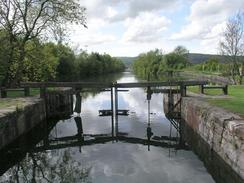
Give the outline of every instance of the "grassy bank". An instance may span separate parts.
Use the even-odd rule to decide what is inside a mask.
[[[23,100],[17,99],[20,97],[24,97],[24,92],[22,91],[9,91],[7,94],[8,98],[1,99],[0,97],[0,109],[1,109],[14,106],[17,107],[22,105],[23,104]],[[40,94],[40,90],[36,88],[34,90],[34,88],[30,90],[30,96],[35,96]]]
[[[9,98],[5,99],[1,99],[0,102],[0,109],[2,109],[10,107],[18,107],[23,105],[23,101],[21,100],[19,100],[15,98]]]
[[[8,91],[7,94],[8,98],[13,98],[24,97],[24,92],[22,91]],[[31,88],[30,91],[30,96],[34,96],[40,94],[40,89],[38,88]]]
[[[224,108],[235,113],[237,113],[243,116],[244,116],[244,87],[243,85],[241,86],[229,86],[229,96],[231,96],[231,98],[211,99],[207,99],[209,100],[207,101],[216,106]],[[222,94],[222,90],[206,90],[206,95],[218,95]],[[190,90],[191,91],[195,93],[199,93],[199,88],[197,87],[191,87]]]
[[[193,67],[188,67],[183,69],[180,71],[187,72],[194,74],[202,74],[216,76],[222,76],[222,73],[221,72],[217,72],[216,70],[216,72],[210,71],[203,71],[197,70]]]

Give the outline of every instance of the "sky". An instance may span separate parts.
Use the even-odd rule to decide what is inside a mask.
[[[87,25],[87,29],[81,26],[75,25],[70,26],[69,40],[74,48],[78,50],[81,49],[91,52],[107,53],[113,56],[136,56],[141,53],[156,49],[160,49],[165,53],[172,51],[176,46],[181,45],[185,46],[191,53],[199,53],[218,54],[218,44],[223,33],[227,20],[239,11],[244,9],[244,0],[80,0],[80,4],[86,8]]]

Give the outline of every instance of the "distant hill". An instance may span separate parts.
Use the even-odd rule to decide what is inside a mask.
[[[131,66],[133,62],[137,57],[115,57],[121,60],[125,65],[127,67],[131,67]]]
[[[227,62],[225,58],[223,56],[219,55],[207,54],[194,53],[190,53],[188,54],[188,58],[190,62],[190,63],[195,64],[203,63],[204,62],[211,58],[216,58],[220,60],[220,62],[224,63]],[[126,67],[130,67],[137,57],[115,57],[121,60],[125,65]]]
[[[221,63],[225,62],[225,58],[223,56],[219,55],[204,54],[194,53],[189,53],[188,56],[189,61],[194,64],[197,64],[202,63],[206,61],[210,58],[216,58],[220,60],[220,62],[223,62]]]

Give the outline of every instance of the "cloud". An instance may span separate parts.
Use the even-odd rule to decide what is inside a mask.
[[[205,39],[209,34],[213,30],[217,27],[221,25],[232,15],[240,9],[244,9],[244,1],[242,0],[231,0],[233,1],[225,0],[213,0],[209,1],[203,0],[197,0],[192,4],[191,8],[191,12],[188,18],[187,17],[188,23],[188,24],[181,29],[182,30],[171,35],[171,39],[176,40],[186,40],[201,39]],[[220,29],[217,30],[219,31],[216,35],[220,33]]]
[[[205,0],[197,0],[192,3],[190,15],[186,18],[187,24],[178,32],[173,33],[170,37],[170,40],[187,41],[194,41],[194,40],[198,41],[197,49],[204,53],[212,53],[216,54],[218,51],[218,44],[222,34],[225,28],[226,22],[230,17],[240,10],[244,8],[244,0],[231,0],[233,1],[225,0],[213,0],[209,1]]]
[[[148,42],[153,43],[153,41],[161,39],[163,30],[167,29],[171,21],[165,17],[160,15],[164,11],[168,11],[174,9],[176,5],[181,0],[156,0],[152,1],[144,0],[126,0],[128,1],[120,0],[83,0],[79,2],[83,6],[87,8],[87,23],[88,29],[75,28],[73,32],[71,40],[74,44],[79,44],[81,48],[81,46],[88,45],[88,47],[93,46],[104,45],[108,46],[112,44],[117,44],[118,45],[122,43],[129,42],[139,43],[144,42],[144,43]],[[115,28],[110,30],[107,28],[112,26]],[[125,31],[119,33],[118,29]]]
[[[151,1],[145,0],[128,0],[126,4],[124,5],[128,8],[125,11],[113,17],[111,17],[111,21],[119,21],[123,20],[127,18],[132,18],[136,17],[142,13],[145,12],[155,12],[160,11],[160,12],[164,11],[168,11],[176,8],[177,7],[177,3],[179,3],[179,0],[155,0]]]
[[[89,35],[85,37],[83,37],[83,38],[82,42],[83,41],[85,45],[89,45],[89,46],[101,44],[108,43],[112,42],[116,40],[115,36],[111,35],[97,34],[93,34],[95,35]]]
[[[136,11],[137,13],[144,12],[149,12],[155,10],[166,10],[170,8],[175,8],[176,3],[177,5],[178,0],[155,0],[151,1],[145,0],[131,0],[129,4],[129,8],[128,8],[131,15],[135,14]]]
[[[152,42],[157,40],[161,38],[162,36],[162,31],[164,31],[168,27],[171,22],[170,20],[163,16],[158,16],[157,14],[151,13],[141,13],[140,15],[133,19],[131,18],[126,20],[125,25],[127,29],[123,36],[122,40],[125,42]]]
[[[140,13],[144,12],[161,11],[167,11],[175,9],[178,7],[180,0],[155,0],[151,1],[145,0],[125,0],[127,1],[119,0],[84,0],[79,2],[81,5],[87,8],[87,12],[88,18],[99,18],[112,22],[122,21],[128,18],[132,18],[137,17]]]
[[[102,28],[108,26],[109,26],[107,22],[103,20],[94,18],[94,19],[89,20],[87,23],[88,29],[85,29],[79,26],[75,25],[73,25],[72,30],[71,41],[75,44],[80,44],[80,46],[88,45],[89,46],[98,45],[108,43],[110,43],[116,40],[117,38],[113,35],[106,33],[106,34],[101,31]]]
[[[80,4],[86,8],[87,16],[88,19],[98,18],[105,19],[109,17],[110,13],[108,12],[110,12],[111,0],[110,2],[105,0],[80,0]]]
[[[161,48],[166,52],[170,51],[177,45],[185,45],[192,52],[216,53],[220,36],[224,28],[226,20],[232,15],[239,10],[244,9],[244,0],[154,0],[80,0],[81,5],[87,8],[87,19],[88,29],[81,28],[77,28],[71,36],[74,43],[81,45],[88,45],[88,51],[93,51],[106,52],[115,55],[136,55],[142,52],[148,51],[155,48]]]

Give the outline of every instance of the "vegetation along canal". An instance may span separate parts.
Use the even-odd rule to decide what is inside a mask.
[[[163,109],[163,99],[162,94],[153,94],[149,104],[145,92],[142,88],[135,88],[125,92],[119,92],[118,108],[121,109],[129,110],[129,116],[124,115],[118,116],[118,121],[116,122],[109,116],[99,116],[99,110],[110,109],[111,99],[110,92],[102,92],[95,94],[82,94],[82,105],[80,114],[75,113],[68,118],[57,121],[48,121],[46,125],[39,126],[28,134],[28,138],[22,137],[7,149],[1,153],[0,171],[1,173],[0,182],[102,182],[106,183],[111,182],[154,182],[177,183],[183,182],[194,183],[210,183],[214,182],[213,178],[207,171],[203,163],[189,148],[178,146],[178,136],[177,132],[166,118]],[[133,82],[137,81],[134,75],[126,71],[116,82]]]

